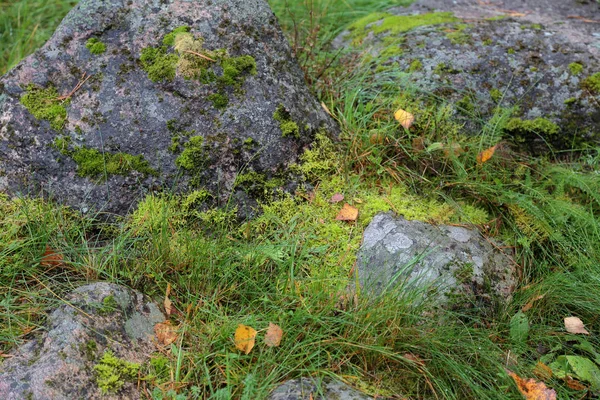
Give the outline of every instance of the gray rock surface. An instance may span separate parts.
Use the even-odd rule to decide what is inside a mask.
[[[349,30],[335,41],[337,48],[350,45],[355,51],[366,52],[372,56],[383,55],[385,59],[378,62],[378,66],[396,66],[408,73],[407,81],[417,89],[456,104],[456,117],[464,122],[466,131],[472,134],[479,134],[484,126],[479,122],[489,121],[499,107],[506,109],[517,106],[511,117],[527,121],[543,118],[556,125],[533,129],[512,123],[503,133],[504,137],[519,147],[536,155],[546,153],[551,149],[580,149],[587,143],[600,143],[600,88],[593,89],[587,79],[600,71],[600,24],[591,21],[600,21],[600,4],[592,1],[562,0],[503,0],[488,2],[473,0],[418,0],[408,8],[400,7],[394,8],[362,29]],[[385,17],[404,16],[421,16],[432,12],[450,12],[457,18],[454,22],[420,26],[407,32],[393,33],[386,31],[377,33],[373,30],[385,22]],[[575,62],[581,67],[572,67]]]
[[[255,194],[245,194],[243,184],[234,186],[237,173],[255,173],[252,184],[278,178],[278,187],[287,187],[286,167],[295,161],[321,127],[332,133],[338,129],[306,87],[303,74],[294,59],[274,15],[265,0],[82,0],[66,17],[48,42],[0,79],[0,190],[19,195],[46,195],[83,211],[125,214],[146,194],[164,189],[177,191],[208,190],[210,204],[225,204],[230,198],[251,204]],[[189,32],[177,36],[168,34],[181,27],[189,27]],[[69,99],[57,99],[73,93]]]
[[[491,306],[495,300],[509,300],[516,282],[514,264],[507,255],[499,251],[500,246],[482,236],[478,231],[456,226],[436,226],[418,221],[408,221],[401,217],[395,217],[391,213],[377,214],[364,232],[363,243],[359,251],[357,265],[359,281],[362,287],[372,293],[380,293],[384,290],[400,285],[425,295],[422,299],[432,304],[467,309],[468,305],[481,306]]]
[[[270,400],[366,400],[374,399],[371,397],[363,394],[342,382],[331,380],[322,380],[314,378],[300,378],[285,382],[275,389],[268,398]]]
[[[139,292],[114,284],[100,282],[76,288],[67,299],[68,303],[60,306],[48,316],[47,329],[42,336],[23,345],[0,365],[0,398],[6,400],[32,400],[115,399],[119,398],[140,399],[135,382],[126,382],[117,393],[102,394],[98,387],[94,367],[108,349],[120,359],[136,363],[145,362],[150,354],[156,350],[153,340],[155,324],[165,320],[164,316],[155,304],[149,301]]]

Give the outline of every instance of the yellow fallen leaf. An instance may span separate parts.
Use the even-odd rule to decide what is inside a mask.
[[[281,342],[283,334],[283,330],[277,325],[269,322],[269,328],[268,328],[264,339],[265,343],[268,347],[278,347]]]
[[[524,312],[528,311],[532,308],[534,303],[538,300],[542,299],[546,296],[544,295],[538,295],[530,300],[526,305],[522,307],[522,312]]]
[[[584,324],[583,323],[578,317],[565,317],[564,320],[565,327],[567,331],[567,332],[575,334],[582,334],[589,335],[589,332],[584,328]]]
[[[477,162],[478,164],[482,164],[486,162],[490,159],[491,159],[495,152],[498,146],[499,145],[495,145],[478,154],[477,158]]]
[[[164,305],[165,311],[167,315],[171,315],[172,311],[172,303],[169,297],[171,289],[171,284],[169,283],[168,282],[167,287],[165,294]]]
[[[524,395],[527,400],[556,400],[557,396],[556,392],[552,389],[547,388],[543,382],[538,382],[533,379],[525,379],[520,377],[512,371],[507,370],[507,372],[513,379],[517,385],[520,392]]]
[[[234,339],[236,348],[246,354],[249,354],[255,344],[255,339],[257,331],[251,327],[239,324],[235,332]]]
[[[154,327],[154,331],[160,344],[167,346],[173,343],[177,338],[177,328],[171,325],[170,321],[166,321],[162,323],[157,323]]]
[[[399,109],[395,112],[394,117],[400,124],[402,126],[406,129],[409,129],[412,125],[413,124],[415,119],[414,115],[402,109]]]
[[[336,217],[336,220],[345,221],[356,221],[356,220],[358,216],[358,209],[352,206],[347,203],[345,203],[343,207]]]

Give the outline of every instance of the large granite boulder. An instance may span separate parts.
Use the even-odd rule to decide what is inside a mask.
[[[396,7],[385,13],[372,14],[356,22],[334,42],[338,48],[350,48],[352,52],[378,58],[375,73],[383,73],[392,66],[406,72],[406,82],[397,81],[400,88],[410,86],[424,94],[453,103],[456,118],[465,124],[464,131],[479,135],[484,124],[495,116],[487,130],[489,135],[499,126],[505,126],[502,135],[518,147],[537,155],[553,150],[580,149],[586,145],[596,146],[600,141],[600,27],[600,4],[594,1],[564,0],[504,0],[489,2],[474,0],[418,0],[409,7]],[[408,109],[418,114],[418,104],[407,104]],[[508,120],[506,124],[500,122],[503,117]]]
[[[7,400],[31,400],[114,399],[142,399],[137,389],[137,377],[140,364],[146,361],[151,353],[155,351],[154,325],[166,320],[159,308],[140,293],[118,285],[100,282],[80,287],[74,290],[65,303],[51,313],[48,318],[47,329],[42,336],[23,345],[0,365],[0,398]]]
[[[335,125],[309,91],[273,14],[265,0],[82,0],[64,19],[51,39],[39,50],[0,78],[0,190],[19,195],[46,195],[85,212],[96,211],[124,214],[142,197],[151,192],[167,189],[186,193],[196,191],[195,198],[222,205],[233,199],[246,204],[263,190],[244,193],[245,186],[291,189],[286,169],[312,140],[319,129],[335,132]]]
[[[489,239],[484,238],[477,230],[467,229],[463,227],[442,225],[436,226],[418,221],[410,221],[400,217],[396,217],[391,213],[383,213],[375,216],[364,232],[363,242],[358,254],[357,265],[358,276],[361,287],[369,293],[378,294],[385,290],[396,290],[397,285],[401,285],[404,294],[411,293],[418,295],[420,299],[430,305],[465,310],[476,308],[482,311],[501,302],[509,301],[516,284],[515,265],[508,256],[500,250],[502,246]]]
[[[362,393],[340,381],[332,380],[325,380],[314,378],[300,378],[287,381],[283,383],[279,386],[269,395],[268,400],[371,400],[373,398]]]

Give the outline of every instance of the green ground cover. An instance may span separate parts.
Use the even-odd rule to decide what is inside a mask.
[[[329,1],[271,0],[272,5],[312,86],[342,126],[341,143],[334,143],[322,134],[296,170],[317,189],[263,204],[263,215],[252,221],[236,222],[231,209],[196,212],[193,206],[202,193],[185,198],[167,194],[147,198],[132,215],[116,223],[103,224],[42,200],[13,200],[0,196],[0,291],[0,353],[9,351],[42,330],[45,310],[59,302],[76,285],[98,279],[133,286],[160,302],[168,285],[172,286],[170,297],[178,312],[171,316],[172,324],[179,327],[179,338],[165,354],[156,354],[148,364],[140,366],[142,382],[156,399],[261,399],[283,379],[312,375],[333,375],[373,395],[421,399],[522,399],[506,368],[532,378],[539,361],[578,378],[590,392],[597,391],[599,382],[567,365],[575,357],[598,360],[600,320],[600,275],[600,189],[598,149],[579,149],[571,154],[534,158],[516,152],[501,136],[514,123],[510,110],[499,109],[491,120],[481,120],[473,106],[453,106],[434,96],[409,88],[406,72],[378,65],[378,60],[361,61],[328,51],[327,43],[348,24],[399,2],[368,0]],[[376,298],[349,295],[345,289],[365,225],[376,212],[389,210],[428,222],[474,226],[514,248],[520,283],[510,304],[500,304],[483,316],[474,308],[456,311],[430,319],[427,304],[413,302],[422,294],[401,287]],[[0,72],[5,71],[44,42],[73,2],[22,0],[1,5]],[[239,323],[259,329],[258,345],[247,355],[235,350],[232,337]],[[334,193],[341,193],[361,212],[355,225],[334,220],[340,206],[328,201]],[[482,134],[467,137],[453,118],[455,107],[473,116]],[[571,389],[558,374],[544,381],[558,392],[558,398],[583,398],[587,391]],[[563,317],[580,317],[592,334],[584,339],[565,333]],[[285,331],[281,347],[269,348],[260,340],[270,321]],[[408,131],[399,127],[392,114],[400,107],[416,115],[415,125]],[[47,246],[63,255],[63,263],[43,262]],[[486,163],[477,163],[478,154],[499,143],[496,154]]]

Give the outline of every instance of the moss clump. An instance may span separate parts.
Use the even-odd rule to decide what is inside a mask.
[[[501,91],[499,89],[493,88],[495,89],[491,89],[489,93],[492,100],[496,103],[497,103],[501,100],[503,95]]]
[[[283,137],[289,137],[300,138],[300,130],[298,124],[292,120],[290,114],[283,105],[279,105],[272,117],[279,122]]]
[[[20,99],[21,104],[26,107],[29,112],[38,120],[48,120],[52,129],[61,130],[65,125],[67,118],[67,112],[65,105],[69,103],[69,100],[63,101],[58,100],[59,95],[55,87],[50,87],[43,89],[31,84],[27,86],[26,93]]]
[[[149,47],[142,50],[140,60],[142,64],[142,67],[152,81],[157,82],[165,80],[167,81],[171,81],[175,78],[176,68],[179,58],[176,54],[167,54],[166,49],[163,47],[159,48]]]
[[[255,76],[257,72],[256,67],[256,60],[251,56],[247,55],[244,56],[221,59],[221,66],[223,70],[223,75],[218,80],[222,85],[235,86],[239,87],[244,83],[244,74],[247,73]]]
[[[218,109],[226,109],[229,103],[229,100],[226,94],[219,92],[215,93],[208,96],[208,100],[212,102],[213,106]]]
[[[188,211],[196,209],[206,202],[206,201],[213,196],[207,190],[201,189],[203,190],[195,190],[187,196],[182,200],[181,205],[184,211],[188,212]]]
[[[126,381],[131,381],[135,379],[140,368],[140,364],[130,362],[117,358],[111,351],[107,350],[103,355],[98,364],[94,366],[94,370],[96,373],[96,382],[103,394],[116,393],[122,388]]]
[[[411,72],[419,71],[423,69],[423,65],[421,61],[419,60],[413,60],[410,65],[408,71]]]
[[[184,146],[184,150],[176,160],[176,165],[189,171],[197,171],[203,168],[206,161],[207,157],[204,147],[204,138],[201,136],[195,136],[190,138],[188,142]]]
[[[579,63],[575,62],[572,63],[568,65],[569,70],[572,75],[576,76],[582,73],[583,71],[583,65]]]
[[[176,36],[181,33],[187,33],[191,30],[189,26],[181,26],[177,28],[176,28],[171,32],[164,36],[163,40],[163,44],[167,46],[174,46]]]
[[[600,72],[599,72],[592,75],[585,79],[582,83],[583,87],[594,93],[600,93]]]
[[[509,132],[520,132],[525,133],[540,134],[546,136],[559,134],[560,130],[558,125],[547,119],[539,117],[533,120],[523,120],[519,118],[513,118],[506,123],[505,129]]]
[[[98,310],[98,314],[104,316],[109,315],[116,311],[118,308],[118,304],[115,299],[113,295],[110,295],[103,298],[101,307]]]
[[[398,16],[387,13],[376,13],[368,15],[360,19],[350,26],[350,29],[354,38],[360,41],[370,32],[377,34],[388,32],[394,36],[399,34],[421,26],[442,24],[445,23],[450,23],[458,21],[452,13],[446,12],[440,13],[431,13],[418,15]],[[375,23],[381,21],[381,23]]]
[[[104,53],[106,50],[106,45],[98,39],[96,38],[90,38],[86,43],[86,47],[90,52],[91,53],[97,55]]]
[[[457,24],[457,30],[453,32],[447,33],[446,36],[452,44],[458,45],[467,44],[471,42],[471,37],[463,31],[469,26],[465,24]]]

